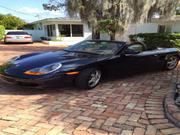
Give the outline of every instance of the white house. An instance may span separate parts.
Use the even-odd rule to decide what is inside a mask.
[[[58,43],[70,45],[87,39],[91,39],[92,37],[92,33],[90,29],[87,24],[82,22],[82,21],[78,19],[60,18],[47,18],[49,19],[45,19],[34,22],[31,24],[35,24],[35,30],[42,30],[44,33],[44,35],[42,36],[50,38],[53,42],[54,40],[53,44],[60,44]]]
[[[180,16],[176,16],[170,20],[162,19],[155,19],[151,21],[153,22],[149,23],[133,24],[129,25],[129,26],[122,37],[120,37],[120,40],[128,40],[128,36],[131,34],[146,33],[160,33],[169,32],[176,33],[180,33]]]
[[[89,29],[88,24],[84,23],[80,20],[79,19],[65,18],[49,18],[41,20],[31,23],[36,25],[35,26],[35,30],[43,31],[42,32],[42,34],[37,36],[40,38],[41,37],[46,37],[51,39],[52,40],[47,42],[50,44],[56,44],[71,45],[84,40],[93,38],[92,37],[92,32],[90,28]],[[128,27],[123,36],[119,36],[118,33],[116,39],[120,40],[124,40],[127,41],[130,34],[145,33],[149,33],[168,32],[180,32],[180,16],[176,16],[173,20],[169,21],[163,20],[155,20],[150,23],[136,24],[132,24]],[[101,39],[109,39],[109,35],[107,34],[102,34],[100,35]]]

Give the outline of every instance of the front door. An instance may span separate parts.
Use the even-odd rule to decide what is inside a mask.
[[[123,55],[122,53],[121,62],[123,64],[119,65],[121,66],[122,69],[123,67],[124,72],[132,73],[140,71],[145,68],[146,68],[147,65],[149,65],[150,57],[142,55],[144,50],[145,50],[144,46],[141,44],[139,44],[135,43],[137,44],[132,44],[127,47],[124,53]]]

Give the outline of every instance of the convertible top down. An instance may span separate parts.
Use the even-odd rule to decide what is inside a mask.
[[[0,78],[5,81],[9,83],[25,85],[36,86],[54,86],[69,81],[73,82],[78,87],[84,89],[92,89],[98,85],[103,75],[108,71],[118,71],[122,70],[126,71],[126,69],[130,70],[134,70],[138,67],[143,68],[146,66],[160,66],[167,70],[171,70],[175,68],[178,64],[180,56],[179,54],[179,50],[175,48],[158,48],[154,50],[147,50],[145,45],[139,42],[129,44],[125,42],[116,41],[94,40],[88,40],[79,43],[63,50],[54,51],[48,52],[43,52],[28,54],[20,56],[13,58],[2,66],[0,72]]]

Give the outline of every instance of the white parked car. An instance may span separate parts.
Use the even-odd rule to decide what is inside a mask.
[[[5,35],[4,42],[5,43],[33,43],[33,40],[31,35],[26,32],[22,31],[13,31],[9,32]]]

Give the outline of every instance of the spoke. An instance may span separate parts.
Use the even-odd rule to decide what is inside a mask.
[[[89,86],[94,87],[99,81],[101,77],[101,72],[99,71],[95,71],[95,72],[91,74],[91,77],[89,81],[88,80]]]
[[[174,68],[175,67],[177,63],[177,59],[174,57],[173,57],[169,58],[169,60],[167,62],[167,66],[170,68]]]

